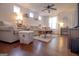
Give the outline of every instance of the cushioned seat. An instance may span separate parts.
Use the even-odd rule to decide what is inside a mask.
[[[3,41],[11,43],[17,41],[18,39],[18,33],[17,29],[14,28],[14,27],[7,24],[3,24],[5,23],[1,21],[0,24],[0,40]]]
[[[19,35],[20,43],[28,44],[32,42],[33,40],[33,31],[19,31]]]

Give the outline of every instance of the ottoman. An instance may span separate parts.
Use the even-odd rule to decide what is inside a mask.
[[[35,32],[31,31],[19,31],[19,35],[20,43],[28,44],[32,42],[33,40],[33,33]]]

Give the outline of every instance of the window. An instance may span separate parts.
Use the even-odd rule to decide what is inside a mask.
[[[16,20],[23,20],[23,17],[21,13],[19,13],[16,18]]]
[[[14,12],[18,14],[19,12],[20,14],[20,8],[17,6],[12,7],[14,8]]]
[[[28,14],[30,15],[28,16],[33,18],[34,16],[32,12],[31,12]]]
[[[49,18],[49,27],[52,29],[57,29],[57,16]]]
[[[40,21],[42,19],[40,15],[38,18]]]

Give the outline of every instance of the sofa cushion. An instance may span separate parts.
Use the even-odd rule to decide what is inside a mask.
[[[17,30],[16,25],[10,22],[4,21],[0,21],[0,30],[14,30],[12,29]]]
[[[0,30],[13,30],[15,28],[8,26],[0,26]]]

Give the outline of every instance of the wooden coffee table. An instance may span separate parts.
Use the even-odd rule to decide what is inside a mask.
[[[39,36],[43,34],[45,39],[47,35],[47,34],[51,33],[50,34],[52,33],[52,30],[38,30]]]

